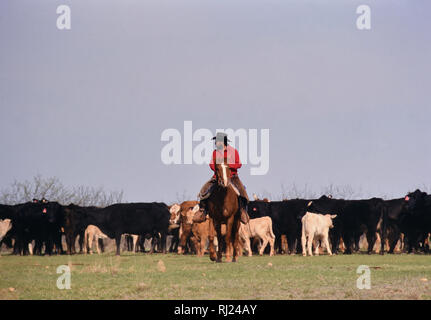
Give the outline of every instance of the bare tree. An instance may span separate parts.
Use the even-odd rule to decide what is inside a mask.
[[[349,185],[335,185],[331,183],[330,185],[321,189],[322,191],[321,193],[325,195],[331,195],[335,198],[346,199],[352,200],[353,199],[359,199],[362,195],[362,191],[360,187],[357,191],[351,186]]]
[[[44,178],[38,174],[30,181],[26,180],[22,182],[14,181],[9,188],[4,189],[0,191],[0,203],[7,204],[16,204],[30,201],[34,198],[38,199],[45,198],[51,201],[56,201],[62,204],[68,204],[72,203],[83,206],[89,206],[91,205],[104,207],[111,204],[121,202],[123,195],[123,191],[106,191],[101,187],[97,188],[82,186],[69,188],[65,187],[57,177]]]
[[[294,183],[293,183],[288,187],[286,188],[282,183],[281,188],[282,192],[281,194],[281,198],[284,199],[291,199],[302,198],[309,199],[316,198],[317,194],[310,188],[308,184],[304,184],[304,186],[303,187],[299,187]]]

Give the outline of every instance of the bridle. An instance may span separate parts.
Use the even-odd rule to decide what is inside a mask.
[[[227,165],[224,163],[221,164],[223,175],[223,183],[225,187],[229,187],[228,186],[230,183],[230,179],[228,179],[227,174]]]
[[[221,167],[221,178],[220,175],[220,170],[215,170],[216,174],[217,181],[218,185],[224,187],[224,188],[228,188],[231,184],[230,177],[230,173],[228,177],[228,168],[229,168],[225,161],[224,161],[220,163],[216,163],[216,167],[217,165]],[[220,183],[220,180],[222,180],[222,183]]]

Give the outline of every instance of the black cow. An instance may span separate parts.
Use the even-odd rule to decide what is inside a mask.
[[[11,231],[12,235],[15,240],[14,249],[13,253],[20,255],[28,255],[28,246],[34,239],[35,243],[34,254],[42,254],[42,248],[45,244],[45,253],[52,255],[54,244],[58,253],[62,253],[61,238],[61,214],[62,206],[56,202],[38,201],[34,201],[16,205],[12,207],[14,212],[12,220],[13,227]]]
[[[59,254],[63,254],[65,253],[63,249],[62,242],[62,227],[63,225],[64,207],[57,202],[50,202],[46,201],[42,203],[43,211],[47,210],[46,211],[47,218],[48,222],[47,230],[48,230],[46,237],[48,240],[48,244],[51,245],[51,244],[55,245],[55,250],[53,253],[52,248],[48,248],[48,254],[54,253]],[[47,248],[46,244],[44,248]]]
[[[386,231],[385,238],[381,238],[383,243],[386,238],[389,240],[389,249],[388,253],[393,254],[395,247],[397,243],[400,238],[401,233],[406,233],[406,227],[408,226],[407,203],[403,197],[399,199],[395,199],[389,200],[384,201],[383,205],[384,209],[384,215],[386,223]]]
[[[89,224],[87,217],[87,212],[93,210],[97,209],[97,207],[83,207],[73,204],[71,204],[63,208],[63,221],[62,226],[64,227],[64,231],[66,239],[67,250],[67,254],[75,254],[76,250],[75,246],[76,238],[79,236],[80,253],[83,253],[83,249],[84,237],[85,231]]]
[[[88,224],[93,224],[100,228],[107,236],[116,240],[117,249],[116,254],[120,256],[120,249],[121,235],[127,233],[141,235],[151,234],[153,238],[158,238],[160,233],[162,251],[166,254],[166,236],[168,231],[170,214],[167,204],[154,202],[152,203],[137,203],[115,204],[104,208],[87,210],[87,219]]]
[[[419,248],[418,243],[424,243],[428,235],[431,231],[431,196],[426,193],[419,190],[415,190],[417,191],[410,193],[404,198],[407,203],[407,214],[405,214],[403,223],[405,231],[405,236],[407,237],[409,249],[410,254],[414,249],[418,250]]]
[[[323,196],[317,200],[312,201],[307,208],[307,211],[319,213],[324,213],[337,214],[337,218],[333,222],[334,226],[330,231],[333,253],[337,253],[341,236],[346,246],[345,254],[351,254],[354,243],[357,251],[360,236],[366,231],[368,246],[367,254],[371,254],[376,240],[376,233],[379,228],[381,235],[381,240],[386,232],[386,224],[383,206],[383,199],[378,198],[374,198],[366,200],[352,200],[334,199]],[[380,253],[384,254],[384,241],[381,241],[381,249]]]
[[[16,211],[14,206],[0,204],[0,219],[4,220],[5,219],[9,219],[13,220],[14,219],[16,215]]]
[[[40,203],[34,201],[16,205],[13,207],[16,211],[15,217],[13,220],[13,235],[15,239],[13,254],[20,255],[26,255],[29,253],[28,246],[34,239],[35,241],[36,247],[41,248],[41,244],[45,239],[46,232],[47,218]]]

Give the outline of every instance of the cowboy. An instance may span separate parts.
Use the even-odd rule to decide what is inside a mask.
[[[231,176],[230,179],[232,184],[237,190],[239,194],[239,204],[241,215],[240,221],[248,224],[249,218],[247,211],[247,204],[249,200],[248,196],[244,187],[238,176],[238,172],[237,171],[242,165],[239,158],[239,154],[237,150],[228,144],[230,141],[225,133],[218,132],[216,136],[212,138],[215,142],[216,151],[215,149],[209,166],[215,172],[215,163],[217,158],[227,158],[229,167],[231,172]],[[207,206],[207,201],[214,187],[217,183],[215,173],[210,180],[204,184],[198,196],[200,200],[199,207],[200,205],[200,210],[196,212],[193,221],[196,222],[202,222],[206,220]]]

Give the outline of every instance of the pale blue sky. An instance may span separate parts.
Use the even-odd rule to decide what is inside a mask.
[[[266,128],[270,129],[270,169],[266,176],[250,176],[247,165],[239,171],[248,193],[280,195],[282,184],[308,185],[318,191],[327,184],[348,185],[362,190],[365,196],[399,197],[419,186],[431,184],[431,100],[430,96],[431,52],[431,4],[428,0],[416,1],[399,0],[357,1],[338,0],[318,1],[255,0],[137,1],[56,1],[2,0],[0,6],[0,188],[7,187],[14,179],[25,180],[37,174],[59,177],[65,185],[103,186],[109,190],[124,190],[126,201],[174,201],[184,192],[193,199],[210,175],[209,167],[194,165],[165,165],[160,161],[161,133],[165,128],[176,128],[181,131],[185,120],[192,120],[194,128]],[[56,7],[61,4],[69,4],[72,12],[72,31],[59,31],[56,27]],[[372,28],[369,32],[356,30],[356,6],[366,3],[371,7]]]

